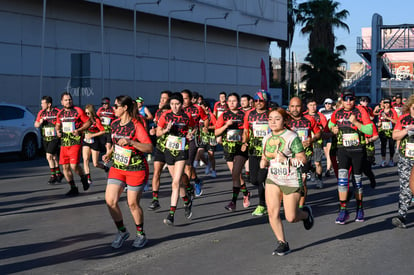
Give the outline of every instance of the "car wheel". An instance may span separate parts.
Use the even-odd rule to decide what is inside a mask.
[[[22,159],[26,160],[30,160],[34,159],[37,153],[37,142],[35,138],[30,136],[26,136],[23,142],[21,154]]]

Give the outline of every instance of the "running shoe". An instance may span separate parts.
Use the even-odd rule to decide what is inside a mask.
[[[160,207],[160,205],[159,200],[153,199],[151,203],[148,207],[148,211],[149,210],[153,211],[159,209]]]
[[[88,190],[90,186],[88,181],[88,177],[86,175],[82,175],[84,176],[81,176],[81,181],[83,186],[83,190],[86,191]]]
[[[217,176],[216,172],[217,171],[213,170],[211,172],[211,176],[210,174],[211,178],[216,178]]]
[[[48,181],[48,184],[52,185],[56,183],[57,181],[57,177],[55,175],[51,175],[51,176]]]
[[[60,173],[56,175],[57,181],[58,183],[62,183],[61,182],[64,177],[65,176],[61,173]]]
[[[225,205],[225,209],[231,212],[235,211],[236,209],[236,202],[235,204],[232,200],[226,207]]]
[[[207,164],[205,170],[205,175],[208,175],[210,172],[210,167],[211,169],[210,164]]]
[[[393,160],[390,160],[388,163],[389,168],[390,167],[394,167],[395,164],[394,164]]]
[[[314,223],[314,219],[311,207],[308,205],[304,205],[302,209],[304,211],[308,213],[308,218],[304,220],[303,221],[304,227],[306,230],[310,230],[313,227]]]
[[[396,227],[405,229],[406,228],[405,219],[405,218],[401,216],[397,216],[392,219],[392,224]]]
[[[273,251],[272,255],[276,255],[283,256],[291,252],[290,251],[290,250],[288,242],[286,242],[278,241],[278,245],[276,249]]]
[[[258,205],[254,211],[252,212],[252,216],[260,216],[267,215],[267,208],[263,206],[259,205]]]
[[[94,183],[92,181],[89,177],[88,179],[88,184],[91,185]]]
[[[248,194],[245,196],[243,196],[243,206],[244,208],[248,208],[250,205],[250,197],[251,195],[249,191]]]
[[[168,213],[167,217],[163,220],[164,224],[172,226],[174,225],[174,215],[170,213]]]
[[[343,209],[341,209],[335,222],[335,223],[339,224],[343,224],[342,225],[346,223],[346,222],[349,218],[349,214],[347,210]]]
[[[121,247],[123,245],[124,241],[128,239],[129,237],[129,232],[127,231],[124,232],[118,231],[116,235],[114,240],[111,245],[113,247],[111,248],[117,249]]]
[[[186,205],[185,206],[185,218],[187,219],[191,219],[192,215],[192,200],[189,200],[188,204]]]
[[[202,183],[200,179],[197,180],[199,181],[196,181],[194,185],[195,189],[195,195],[196,197],[200,197],[203,193],[202,187]]]
[[[381,167],[386,167],[387,165],[387,163],[384,159],[381,163]]]
[[[79,192],[77,187],[71,187],[71,189],[64,195],[67,196],[75,196],[79,195]]]
[[[358,208],[357,211],[355,221],[358,222],[364,222],[364,212],[363,208]]]
[[[204,162],[200,160],[199,165],[201,167],[202,167],[206,164]]]
[[[318,189],[322,189],[323,188],[323,184],[322,180],[318,179],[316,181],[316,188]]]
[[[145,235],[146,234],[137,234],[135,239],[132,245],[132,246],[136,248],[140,248],[144,247],[147,243],[148,241]]]

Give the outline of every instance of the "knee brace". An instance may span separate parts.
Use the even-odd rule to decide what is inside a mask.
[[[362,175],[354,175],[355,179],[355,193],[358,194],[362,194],[363,192],[362,179]]]
[[[338,191],[341,192],[347,192],[348,190],[348,170],[346,169],[339,169],[338,172]]]

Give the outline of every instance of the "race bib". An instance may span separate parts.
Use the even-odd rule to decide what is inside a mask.
[[[221,110],[218,110],[217,113],[217,119],[225,112]]]
[[[270,129],[268,123],[264,124],[265,123],[254,123],[253,126],[253,135],[254,137],[258,137],[262,138],[266,136],[269,132],[270,134]]]
[[[101,123],[106,126],[110,125],[111,123],[111,118],[107,117],[101,117]]]
[[[232,130],[227,130],[227,140],[233,142],[241,142],[242,140],[241,130],[240,130],[230,129]]]
[[[382,122],[381,124],[382,126],[380,127],[384,130],[391,130],[392,128],[392,122],[388,121],[390,122]]]
[[[65,133],[72,133],[75,129],[75,122],[62,122],[62,131]]]
[[[56,131],[54,127],[44,127],[43,130],[44,136],[47,137],[52,137],[56,136]]]
[[[308,138],[309,134],[309,129],[305,128],[296,128],[295,130],[297,134],[301,141],[305,141]]]
[[[343,145],[344,147],[357,146],[359,145],[359,137],[357,133],[346,133],[348,134],[343,134]]]
[[[119,165],[123,165],[128,166],[129,163],[131,158],[132,152],[132,150],[124,148],[118,145],[115,145],[114,155],[114,163],[118,164]]]
[[[398,116],[401,116],[402,114],[402,108],[400,107],[394,107],[395,110]]]
[[[89,144],[95,143],[94,142],[94,138],[84,138],[84,142],[88,143]]]
[[[405,157],[412,158],[414,158],[414,143],[408,143],[407,141],[405,149]]]
[[[297,170],[297,168],[293,167],[291,167],[288,161],[284,162],[279,162],[274,159],[270,160],[270,164],[268,172],[268,178],[277,184],[280,185],[292,187],[299,187],[299,180]]]
[[[170,134],[167,138],[166,143],[166,148],[172,150],[178,150],[183,151],[185,148],[186,139],[183,137],[179,137],[171,135]]]

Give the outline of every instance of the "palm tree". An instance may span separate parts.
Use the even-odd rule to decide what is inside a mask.
[[[323,48],[314,48],[304,60],[310,64],[302,64],[300,68],[305,74],[302,78],[306,83],[307,90],[313,92],[313,96],[318,102],[322,102],[325,98],[329,97],[331,98],[336,96],[338,92],[345,75],[341,69],[339,68],[347,62],[339,56],[346,50],[345,46],[339,45],[333,54],[329,53],[327,49]]]
[[[331,0],[312,0],[300,4],[296,10],[296,22],[302,25],[301,33],[306,35],[309,34],[309,53],[315,48],[324,48],[333,54],[335,46],[335,37],[333,31],[333,27],[346,29],[349,33],[349,28],[347,24],[342,21],[348,17],[349,13],[347,10],[343,10],[336,12],[340,4],[339,2],[335,2]]]

